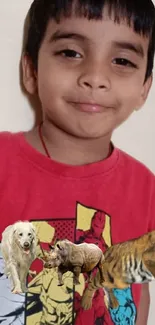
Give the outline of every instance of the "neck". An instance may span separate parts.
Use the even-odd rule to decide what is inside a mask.
[[[41,131],[46,146],[51,158],[56,161],[67,164],[72,165],[83,165],[93,163],[107,158],[110,152],[110,144],[111,134],[97,139],[85,139],[77,138],[65,132],[49,122],[50,121],[44,121]],[[44,154],[46,154],[40,139],[38,135],[38,127],[29,133],[27,138],[31,144],[39,151]]]

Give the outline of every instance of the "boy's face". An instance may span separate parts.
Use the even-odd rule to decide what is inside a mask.
[[[121,25],[115,24],[110,18],[105,18],[101,21],[88,20],[84,18],[77,18],[73,17],[69,19],[62,19],[59,24],[52,20],[48,24],[44,39],[39,52],[38,61],[38,68],[36,76],[36,84],[43,111],[44,117],[49,119],[58,127],[68,133],[81,138],[95,138],[110,135],[115,128],[128,118],[133,111],[139,109],[145,102],[151,83],[151,78],[144,84],[147,62],[147,56],[149,39],[137,34],[122,21]],[[32,77],[31,73],[25,72],[32,68],[27,59],[24,66],[24,75]],[[26,89],[30,92],[34,91],[30,87],[29,77],[24,77]]]

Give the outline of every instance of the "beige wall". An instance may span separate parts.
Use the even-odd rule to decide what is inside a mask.
[[[0,53],[0,91],[1,95],[0,116],[0,130],[11,130],[15,131],[22,130],[27,130],[31,128],[34,122],[34,114],[32,110],[29,106],[28,102],[21,92],[19,84],[19,61],[21,50],[22,38],[23,22],[28,9],[32,1],[30,0],[7,0],[3,1],[1,0],[0,7],[0,44],[1,48]],[[113,139],[117,145],[143,162],[155,173],[155,147],[154,143],[155,135],[155,85],[154,83],[148,101],[143,110],[134,114],[128,121],[115,132]],[[155,316],[154,306],[155,294],[155,284],[151,284],[151,296],[152,300],[149,320],[148,325],[154,325],[155,323],[153,319]]]

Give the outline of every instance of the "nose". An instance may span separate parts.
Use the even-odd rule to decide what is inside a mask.
[[[102,90],[106,91],[110,89],[111,88],[110,77],[108,73],[108,69],[103,67],[96,64],[94,64],[88,63],[85,67],[78,80],[80,87],[93,91],[94,90]]]
[[[25,248],[28,248],[29,246],[29,242],[25,242],[24,245]]]

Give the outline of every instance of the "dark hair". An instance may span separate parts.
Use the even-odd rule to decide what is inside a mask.
[[[38,54],[39,50],[46,31],[47,25],[50,19],[55,19],[58,23],[62,17],[70,17],[73,13],[79,17],[85,17],[88,19],[96,19],[94,20],[102,19],[103,10],[105,5],[107,5],[109,17],[113,15],[115,22],[119,24],[121,19],[125,19],[128,25],[132,25],[135,32],[142,35],[150,38],[148,53],[148,59],[145,80],[152,74],[155,48],[155,8],[151,0],[34,0],[29,11],[29,23],[27,37],[24,50],[31,58],[35,68],[37,70]]]

